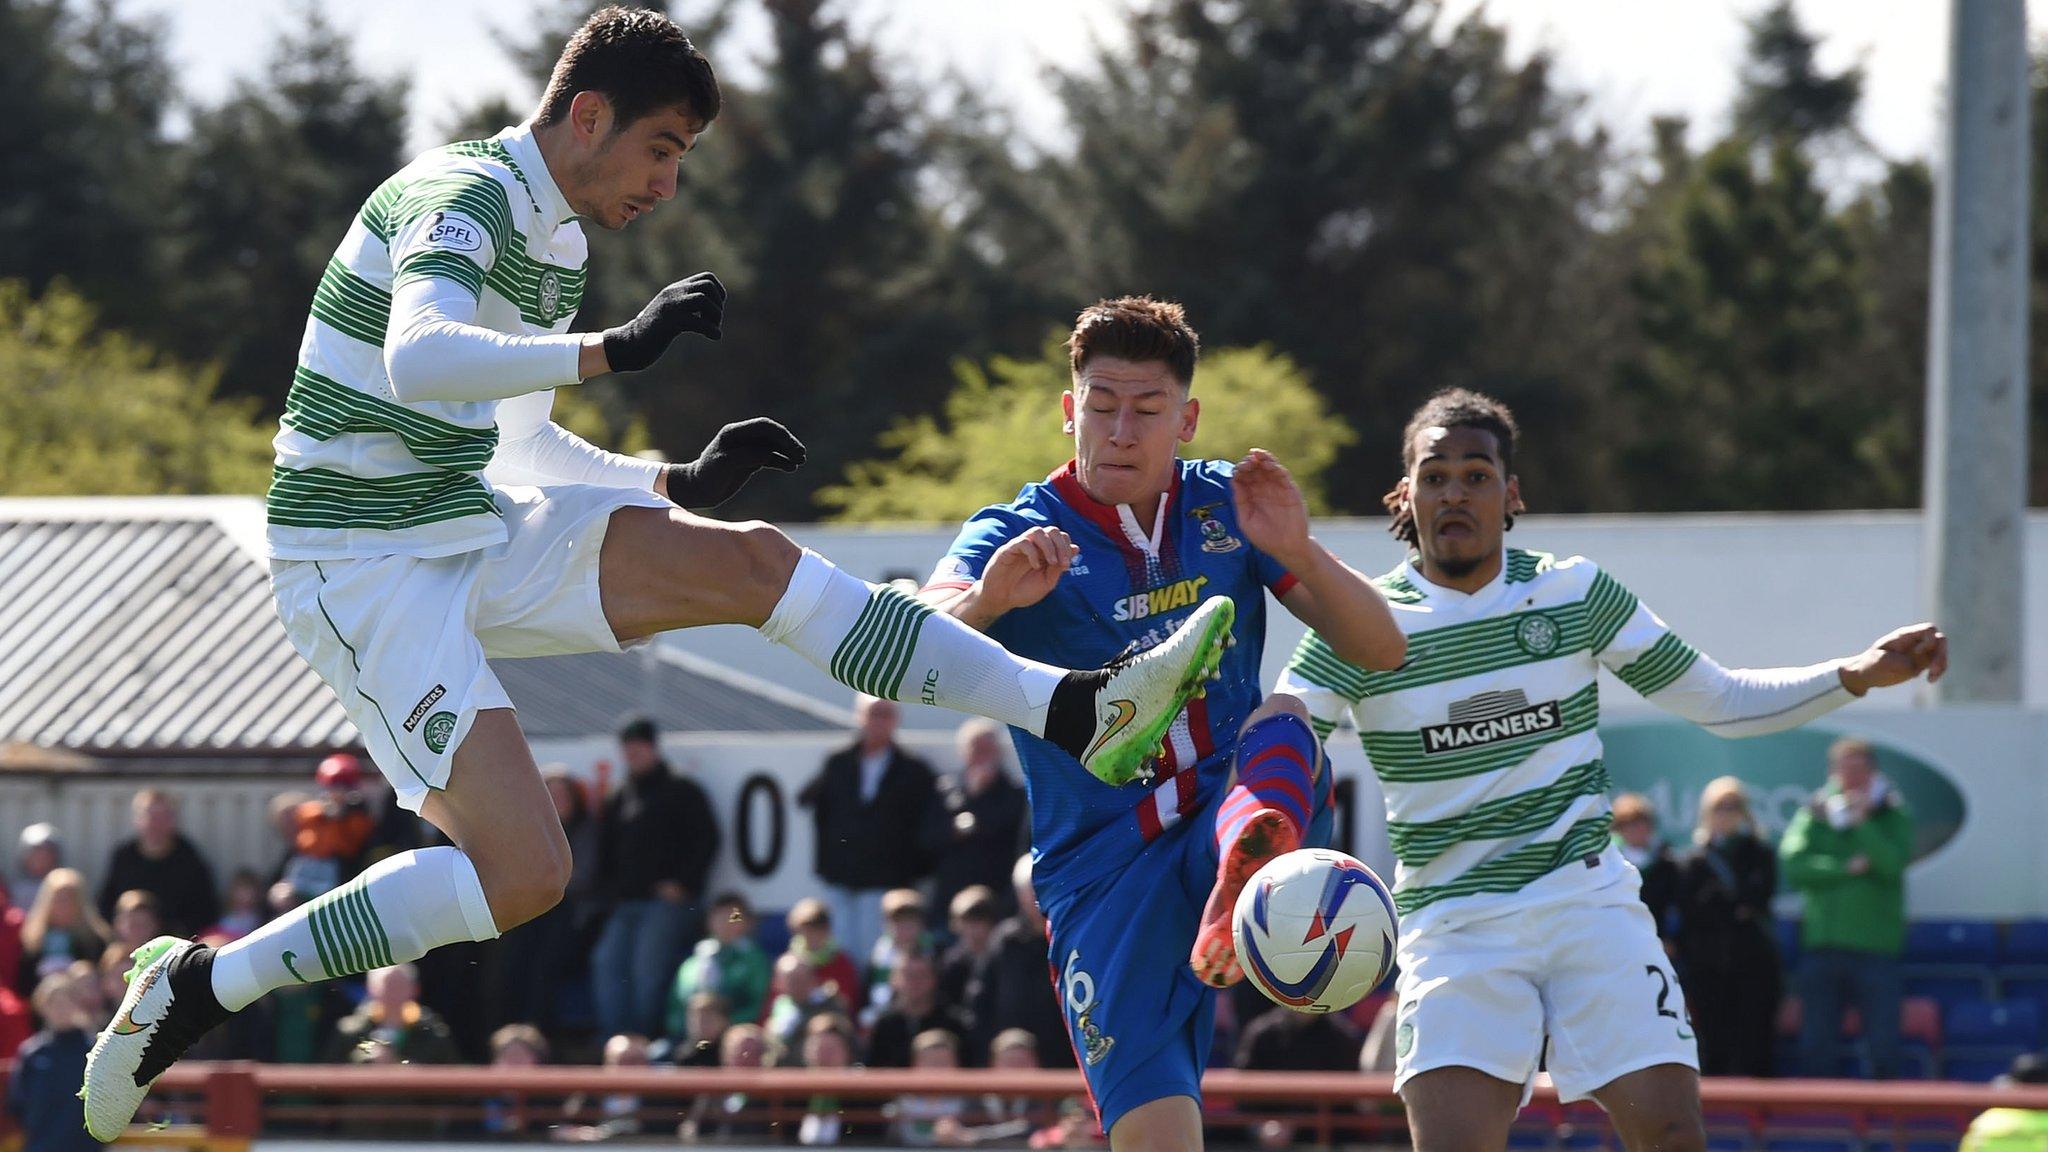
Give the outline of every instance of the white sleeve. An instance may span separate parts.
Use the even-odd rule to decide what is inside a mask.
[[[1274,689],[1300,698],[1309,710],[1312,727],[1319,738],[1326,740],[1364,694],[1365,670],[1342,660],[1316,632],[1310,631],[1304,636]]]
[[[1645,696],[1652,704],[1701,726],[1714,735],[1731,738],[1758,735],[1792,729],[1846,704],[1855,698],[1840,682],[1840,660],[1798,668],[1726,669],[1704,654],[1697,654],[1689,666],[1660,690]]]
[[[1798,668],[1726,669],[1679,637],[1655,613],[1604,572],[1598,573],[1587,598],[1594,654],[1618,679],[1662,709],[1699,725],[1715,735],[1731,738],[1771,733],[1796,727],[1855,699],[1839,681],[1840,660]]]
[[[395,396],[402,402],[502,400],[580,382],[578,368],[583,334],[512,336],[473,324],[478,298],[456,279],[435,275],[402,279],[393,294],[384,350],[385,367]]]
[[[530,485],[572,483],[650,490],[664,465],[599,448],[549,419],[553,391],[541,391],[501,402],[496,413],[501,440],[484,477],[494,485]]]

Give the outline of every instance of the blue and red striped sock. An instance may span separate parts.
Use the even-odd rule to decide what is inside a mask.
[[[1281,813],[1294,828],[1297,843],[1306,835],[1312,816],[1313,770],[1318,750],[1317,740],[1307,722],[1292,713],[1282,712],[1262,718],[1249,726],[1241,733],[1237,757],[1237,779],[1218,810],[1215,832],[1220,853],[1227,855],[1247,821],[1257,812],[1269,809]]]

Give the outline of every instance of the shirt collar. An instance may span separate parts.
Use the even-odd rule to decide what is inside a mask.
[[[576,215],[552,177],[537,142],[532,121],[528,119],[517,126],[504,129],[494,138],[506,149],[527,187],[549,234]]]
[[[1440,599],[1453,603],[1463,602],[1485,596],[1503,585],[1508,569],[1505,552],[1503,548],[1501,564],[1495,576],[1483,587],[1469,594],[1460,590],[1437,584],[1426,578],[1422,572],[1419,554],[1411,552],[1403,561],[1401,571],[1411,585],[1429,599]]]
[[[1123,505],[1109,505],[1095,499],[1082,485],[1079,478],[1077,460],[1071,459],[1047,477],[1047,482],[1067,505],[1100,527],[1111,540],[1133,553],[1141,555],[1146,553],[1127,532],[1125,526],[1126,516],[1136,523],[1136,517]],[[1156,515],[1154,527],[1160,538],[1158,546],[1163,547],[1164,532],[1159,527],[1175,514],[1174,508],[1182,486],[1182,461],[1176,460],[1169,487]]]

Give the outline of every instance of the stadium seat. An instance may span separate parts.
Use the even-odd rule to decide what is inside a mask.
[[[1960,920],[1914,921],[1908,925],[1903,958],[1908,966],[1929,965],[1990,965],[1999,958],[1998,926],[1988,921]]]
[[[1780,1036],[1773,1047],[1774,1067],[1778,1077],[1795,1077],[1801,1074],[1802,1070],[1801,1050],[1796,1037]]]
[[[1958,1002],[1945,1014],[1943,1024],[1944,1035],[1948,1045],[1965,1048],[1972,1047],[2014,1045],[2032,1047],[2041,1042],[2041,1011],[2038,1002],[2023,1000],[2001,1001],[1979,1001]]]
[[[1908,971],[1903,980],[1904,992],[1908,998],[1923,997],[1932,999],[1939,1004],[1944,1016],[1960,1003],[1989,999],[1994,990],[1989,968],[1978,973],[1965,975],[1947,975],[1937,976],[1921,975]]]
[[[1895,1074],[1901,1079],[1920,1080],[1936,1079],[1939,1075],[1939,1062],[1936,1047],[1923,1040],[1907,1039],[1901,1042],[1898,1067]]]
[[[1775,1033],[1781,1037],[1795,1037],[1799,1035],[1803,1019],[1803,1003],[1797,995],[1787,995],[1781,1000],[1775,1020]]]
[[[1956,1152],[1958,1141],[1954,1139],[1943,1139],[1930,1137],[1910,1138],[1895,1140],[1887,1136],[1867,1138],[1863,1144],[1863,1152]]]
[[[2032,1050],[2022,1044],[1990,1047],[1973,1047],[1952,1046],[1945,1049],[1942,1055],[1942,1071],[1945,1079],[1963,1081],[1986,1082],[2008,1071],[2015,1057]]]
[[[2008,925],[2000,950],[2000,961],[2007,965],[2028,965],[2048,968],[2048,920],[2021,920]]]
[[[1706,1135],[1706,1152],[1752,1152],[1755,1146],[1748,1132],[1744,1129],[1734,1128],[1709,1128]]]
[[[1803,1134],[1795,1136],[1767,1136],[1764,1145],[1765,1152],[1860,1152],[1859,1143],[1852,1135],[1833,1136],[1816,1134]]]
[[[1941,1022],[1942,1004],[1931,996],[1906,996],[1901,1002],[1899,1031],[1902,1037],[1921,1040],[1937,1046],[1942,1036]],[[1803,1016],[1803,1005],[1795,996],[1782,1003],[1776,1024],[1780,1035],[1798,1036]],[[1860,1036],[1863,1030],[1860,1013],[1854,1006],[1844,1010],[1839,1035],[1845,1039]],[[1958,996],[1957,1002],[1979,998],[1974,996]],[[1966,986],[1959,984],[1958,991]]]
[[[2048,975],[2018,975],[2001,972],[1999,982],[2000,999],[2010,1001],[2021,1000],[2048,1004]],[[2021,970],[2030,974],[2039,970],[2031,967]]]
[[[1922,1041],[1933,1046],[1938,1046],[1942,1040],[1941,1009],[1939,1002],[1929,997],[1919,996],[1908,996],[1902,1001],[1900,1016],[1900,1035],[1907,1039]]]
[[[1510,1130],[1507,1147],[1520,1152],[1551,1152],[1554,1148],[1554,1131],[1548,1123],[1529,1123],[1517,1122]]]

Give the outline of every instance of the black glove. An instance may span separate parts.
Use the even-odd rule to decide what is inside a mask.
[[[616,372],[634,372],[650,367],[680,333],[695,332],[714,340],[720,339],[722,316],[727,293],[714,274],[706,271],[665,287],[632,321],[604,331],[602,344],[609,370]]]
[[[735,495],[755,472],[765,467],[790,473],[803,464],[806,456],[804,445],[782,425],[772,419],[760,417],[722,427],[695,462],[668,465],[666,475],[666,494],[673,503],[684,508],[714,508]]]

